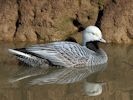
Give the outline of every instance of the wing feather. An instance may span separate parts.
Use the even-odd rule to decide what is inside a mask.
[[[27,51],[37,54],[43,58],[44,58],[50,61],[52,64],[66,67],[71,67],[75,65],[81,64],[85,64],[88,58],[86,57],[90,57],[92,54],[94,52],[76,43],[70,42],[53,42],[55,43],[43,44],[39,45],[35,45],[26,49],[29,50]]]

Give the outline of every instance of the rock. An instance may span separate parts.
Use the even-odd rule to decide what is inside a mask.
[[[16,2],[16,0],[0,0],[0,40],[5,41],[13,41],[14,34],[16,31],[16,20],[18,16],[17,12],[18,6]]]
[[[133,9],[132,11],[133,7],[133,0],[106,0],[105,4],[104,15],[102,17],[101,24],[101,28],[107,41],[107,42],[122,43],[133,43]]]
[[[96,25],[100,27],[107,42],[122,43],[133,43],[133,10],[133,4],[132,6],[133,0],[79,0],[27,0],[0,0],[0,33],[0,40],[5,41],[13,41],[13,40],[17,41],[44,42],[63,40],[71,36],[76,38],[78,40],[76,41],[81,41],[81,31],[87,26],[92,25]]]
[[[9,41],[14,41],[12,40],[19,41],[32,41],[30,42],[37,41],[53,41],[62,40],[69,36],[70,35],[77,32],[78,31],[78,27],[73,24],[73,20],[75,20],[75,19],[80,23],[85,26],[92,25],[94,25],[97,18],[98,10],[98,6],[92,2],[89,2],[92,0],[74,0],[70,1],[62,0],[16,0],[0,0],[0,12],[1,10],[0,17],[0,21],[1,19],[0,26],[0,40]]]
[[[14,36],[15,40],[20,41],[54,41],[63,40],[72,34],[76,33],[78,29],[73,23],[73,19],[74,21],[75,19],[80,23],[85,26],[92,25],[94,25],[97,18],[98,12],[98,6],[93,4],[89,1],[91,0],[74,0],[70,1],[62,0],[31,0],[33,1],[25,0],[20,0],[16,3],[18,3],[18,13],[17,26],[17,30]]]

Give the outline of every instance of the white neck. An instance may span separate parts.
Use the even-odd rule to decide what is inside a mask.
[[[82,46],[86,46],[86,40],[84,31],[83,30],[82,41]]]
[[[86,43],[83,39],[82,42],[82,46],[86,46]]]

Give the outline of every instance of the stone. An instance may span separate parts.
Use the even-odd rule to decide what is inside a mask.
[[[133,43],[133,20],[132,22],[133,18],[133,9],[132,11],[133,7],[133,1],[131,0],[106,0],[104,11],[104,15],[102,17],[101,24],[101,28],[104,34],[106,40],[110,43],[110,42],[117,43]]]
[[[16,0],[0,0],[0,40],[5,41],[13,41],[14,35],[14,34],[16,31],[16,20],[18,16],[17,12],[18,6]]]
[[[89,25],[94,25],[96,20],[97,20],[98,10],[98,5],[96,4],[94,5],[91,1],[91,0],[64,0],[18,0],[7,0],[5,1],[1,0],[1,9],[0,20],[1,18],[0,29],[0,40],[4,40],[11,41],[15,40],[16,41],[29,41],[31,42],[36,41],[40,41],[44,42],[49,41],[54,41],[63,40],[72,34],[76,33],[78,29],[73,23],[73,19],[74,21],[75,19],[85,27]]]
[[[67,39],[69,37],[75,37],[80,43],[82,38],[82,33],[81,31],[86,27],[90,25],[95,25],[101,28],[104,37],[109,44],[110,42],[117,43],[133,43],[133,10],[133,0],[0,0],[0,33],[0,41],[20,41],[39,42],[43,42],[58,41]]]

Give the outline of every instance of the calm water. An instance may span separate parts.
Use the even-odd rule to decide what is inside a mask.
[[[95,68],[92,70],[97,71],[101,71],[93,74],[89,70],[89,68],[66,69],[65,68],[37,69],[24,67],[17,64],[17,62],[16,58],[8,53],[7,49],[9,48],[24,47],[30,44],[28,44],[22,43],[24,44],[18,44],[0,43],[0,100],[133,100],[133,45],[111,45],[113,44],[101,45],[101,46],[107,53],[109,57],[109,59],[107,67],[102,68],[95,70]],[[101,84],[105,84],[99,89],[102,89],[102,93],[100,95],[96,96],[90,96],[88,95],[92,94],[98,90],[92,91],[91,92],[89,87],[92,87],[101,86]],[[17,81],[13,83],[9,83],[12,81]],[[20,81],[19,80],[23,78],[26,78]]]

